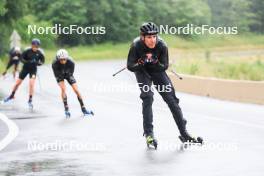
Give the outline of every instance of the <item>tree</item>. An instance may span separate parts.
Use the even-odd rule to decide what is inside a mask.
[[[16,21],[24,15],[27,10],[27,0],[22,1],[18,0],[0,0],[0,55],[3,55],[7,50],[9,46],[9,42],[8,40],[10,35],[13,30],[13,28],[12,28]]]
[[[251,30],[257,32],[264,33],[264,9],[263,11],[264,7],[264,1],[262,0],[252,0],[251,6],[250,6],[252,13],[254,13],[255,14],[253,18],[254,21],[253,22],[250,26]]]
[[[249,30],[249,25],[252,24],[253,20],[252,19],[254,15],[250,10],[251,1],[247,0],[224,0],[218,1],[212,0],[208,0],[208,3],[211,9],[212,13],[212,25],[217,26],[236,26],[240,32],[247,31]]]

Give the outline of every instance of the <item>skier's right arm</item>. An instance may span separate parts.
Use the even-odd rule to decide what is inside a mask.
[[[13,47],[12,49],[10,49],[8,53],[9,57],[10,62],[13,58],[13,55],[14,51],[13,53],[14,49]]]
[[[62,73],[59,71],[57,62],[55,60],[52,65],[52,69],[55,77],[57,80],[62,77]]]
[[[144,63],[140,62],[140,57],[137,55],[136,48],[134,45],[135,44],[132,44],[129,51],[127,62],[127,69],[133,72],[135,72],[140,70],[143,68],[143,64]]]
[[[29,50],[25,50],[22,54],[21,58],[21,62],[25,64],[26,63],[28,63],[27,52]]]
[[[13,57],[11,53],[9,53],[9,60],[11,61]]]
[[[69,60],[70,64],[69,65],[69,75],[72,76],[74,72],[75,67],[75,63],[73,61]]]

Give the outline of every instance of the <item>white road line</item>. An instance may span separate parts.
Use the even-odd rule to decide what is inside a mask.
[[[2,150],[15,139],[19,132],[19,129],[17,125],[12,121],[8,119],[5,115],[0,113],[0,119],[7,125],[8,129],[8,133],[4,138],[4,139],[0,141],[0,151]]]

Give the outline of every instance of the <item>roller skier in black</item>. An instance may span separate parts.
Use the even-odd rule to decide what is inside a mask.
[[[140,28],[140,37],[136,38],[133,42],[129,51],[127,62],[127,68],[135,74],[141,92],[140,97],[143,101],[142,105],[144,136],[146,137],[147,145],[152,145],[157,149],[157,141],[154,136],[153,129],[153,116],[152,109],[153,97],[154,93],[151,89],[152,84],[154,84],[159,93],[167,104],[179,129],[180,135],[179,137],[182,142],[198,143],[202,143],[203,141],[201,137],[196,138],[191,136],[186,129],[186,125],[187,121],[183,117],[181,109],[179,105],[179,99],[176,97],[174,88],[169,77],[168,76],[165,71],[168,69],[169,63],[168,53],[168,49],[165,43],[158,35],[158,27],[154,23],[150,22],[148,23],[144,23]]]
[[[16,73],[18,70],[19,63],[21,59],[22,55],[20,47],[13,47],[9,52],[9,60],[5,70],[2,74],[2,76],[5,76],[9,68],[14,65],[13,76],[14,80],[16,77]]]
[[[15,98],[15,94],[17,90],[28,74],[29,76],[29,94],[28,105],[30,109],[33,109],[33,103],[32,103],[34,91],[35,82],[37,71],[37,67],[42,65],[43,63],[44,65],[45,59],[44,54],[42,49],[40,49],[40,45],[41,43],[39,39],[35,38],[36,39],[33,39],[31,43],[31,47],[27,49],[23,52],[21,57],[21,61],[23,64],[22,70],[21,70],[19,74],[19,78],[17,79],[15,84],[10,95],[3,100],[4,104],[5,103]]]
[[[65,80],[69,83],[76,94],[81,107],[82,113],[83,111],[84,116],[89,115],[94,115],[93,111],[88,111],[85,107],[82,97],[78,89],[76,81],[73,75],[74,73],[75,64],[72,59],[69,55],[67,51],[65,49],[61,49],[57,51],[56,57],[52,64],[52,67],[54,75],[58,84],[61,89],[61,95],[64,106],[66,119],[67,118],[69,118],[71,114],[70,113],[68,105],[66,91],[66,87],[64,83],[64,79]]]

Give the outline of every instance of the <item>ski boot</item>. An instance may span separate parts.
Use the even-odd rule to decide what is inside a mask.
[[[65,110],[65,116],[66,118],[70,118],[71,114],[70,114],[69,110]]]
[[[32,100],[29,100],[28,102],[28,106],[30,110],[33,110],[33,105]]]
[[[93,111],[87,111],[85,107],[82,107],[82,111],[85,117],[86,116],[92,115],[93,116],[94,115]]]
[[[155,151],[157,148],[158,144],[157,140],[152,136],[154,135],[146,135],[146,139],[147,147],[150,149],[154,147]]]
[[[6,70],[3,74],[2,72],[2,79],[4,80],[6,77],[6,72],[7,74]]]
[[[203,138],[201,137],[193,137],[189,134],[187,132],[183,135],[179,136],[179,140],[180,139],[182,143],[195,144],[201,144],[202,146],[203,142]]]

